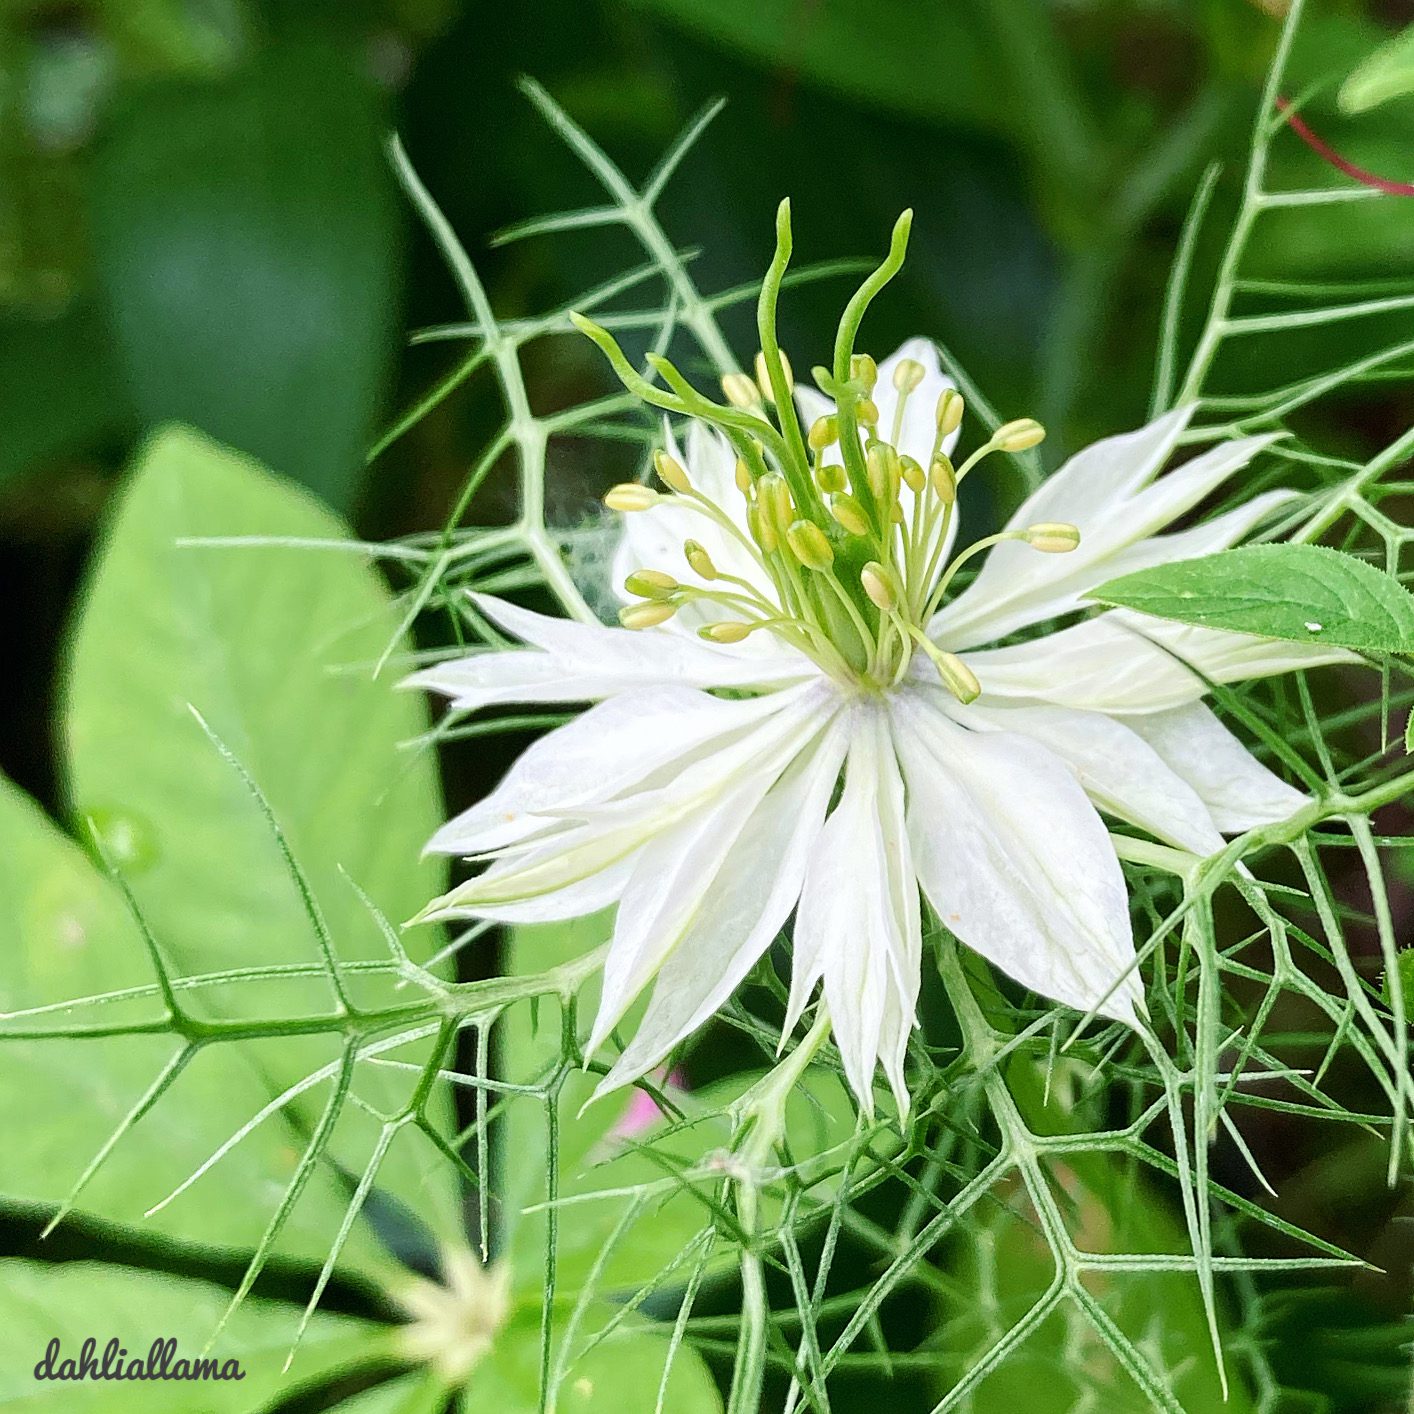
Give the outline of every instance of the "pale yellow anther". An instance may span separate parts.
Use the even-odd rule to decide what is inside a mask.
[[[877,406],[871,398],[864,398],[856,405],[856,418],[860,425],[870,427],[877,425],[879,418],[879,411]]]
[[[721,644],[734,644],[742,641],[753,631],[756,625],[737,620],[726,620],[702,626],[698,631],[700,637],[709,641]]]
[[[960,425],[964,412],[964,401],[962,396],[955,388],[947,388],[940,393],[936,407],[936,424],[939,432],[944,436],[952,435]]]
[[[763,524],[769,524],[779,536],[783,536],[796,515],[787,482],[780,474],[772,472],[761,479],[758,485],[758,503],[762,509]]]
[[[902,394],[907,394],[917,389],[922,382],[925,375],[925,367],[916,360],[904,358],[895,366],[892,379],[894,388]]]
[[[863,536],[868,534],[870,527],[867,516],[857,500],[846,492],[832,495],[829,504],[831,516],[851,535]]]
[[[790,549],[800,563],[809,569],[820,571],[828,569],[833,562],[834,554],[827,538],[822,530],[812,522],[798,519],[787,528],[786,537]]]
[[[722,376],[721,383],[724,394],[731,405],[740,409],[749,409],[758,405],[761,400],[761,393],[753,379],[743,374],[734,372]]]
[[[920,493],[927,483],[927,478],[920,464],[913,458],[905,454],[900,456],[899,460],[900,474],[905,484],[915,493]]]
[[[711,581],[718,577],[718,571],[707,550],[700,542],[690,539],[684,542],[683,550],[685,558],[690,568],[702,579]]]
[[[658,492],[651,488],[637,483],[621,483],[611,488],[603,497],[603,503],[608,509],[625,513],[647,510],[657,504],[661,499]]]
[[[870,445],[866,454],[866,477],[872,495],[880,502],[888,501],[892,478],[890,470],[891,450],[886,443],[876,442]]]
[[[626,578],[624,587],[628,593],[647,599],[661,599],[669,596],[679,589],[679,581],[665,572],[647,568],[634,571]]]
[[[747,521],[748,529],[753,539],[765,554],[773,554],[779,548],[779,536],[775,527],[763,512],[759,500],[747,505]]]
[[[654,468],[659,478],[672,490],[679,493],[689,493],[692,489],[691,482],[685,469],[680,462],[663,450],[656,450],[653,457]]]
[[[1077,548],[1081,539],[1078,527],[1067,523],[1037,523],[1027,528],[1023,533],[1024,540],[1033,548],[1046,553],[1067,553]]]
[[[876,361],[869,354],[853,354],[850,360],[850,380],[859,384],[867,391],[872,392],[877,383],[878,371]]]
[[[843,491],[848,484],[847,475],[843,466],[837,463],[829,463],[821,466],[818,470],[815,478],[820,490],[827,494]]]
[[[661,624],[672,618],[678,607],[676,603],[667,601],[652,601],[625,606],[619,610],[619,620],[624,627],[635,630],[647,629]]]
[[[1022,418],[1004,424],[998,428],[991,438],[992,446],[1012,454],[1032,448],[1044,440],[1046,433],[1041,424],[1034,419]]]
[[[807,436],[807,440],[811,450],[818,453],[837,442],[839,436],[837,418],[833,415],[826,415],[816,419],[810,426]]]
[[[744,458],[738,458],[735,465],[735,482],[738,489],[743,495],[749,495],[752,487],[752,478],[749,466]]]
[[[769,369],[764,351],[758,351],[755,361],[755,377],[762,397],[768,402],[774,402],[774,393],[771,385]],[[783,351],[778,351],[787,389],[791,390],[794,386],[793,372],[789,360]]]
[[[897,599],[888,571],[877,562],[871,561],[864,566],[860,573],[861,585],[869,599],[880,609],[887,612],[894,609]]]
[[[959,702],[966,704],[975,700],[981,694],[981,685],[976,676],[963,660],[955,654],[939,649],[934,655],[930,655],[944,684]]]
[[[955,502],[957,485],[956,473],[951,459],[945,455],[940,455],[932,464],[929,475],[930,482],[935,493],[943,504],[950,505]]]

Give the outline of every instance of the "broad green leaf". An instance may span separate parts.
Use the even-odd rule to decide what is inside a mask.
[[[1362,113],[1392,100],[1414,94],[1414,25],[1410,25],[1371,53],[1344,81],[1338,93],[1338,101],[1342,110],[1349,114]]]
[[[387,944],[349,881],[354,880],[396,925],[441,888],[441,868],[418,853],[442,814],[433,760],[398,748],[425,726],[425,706],[370,670],[397,627],[386,589],[359,557],[340,548],[190,544],[192,537],[286,536],[339,542],[345,529],[306,493],[194,433],[171,429],[145,448],[119,501],[90,579],[70,646],[64,719],[69,789],[76,820],[94,820],[110,856],[122,870],[168,957],[184,972],[320,961],[315,930],[268,822],[238,772],[219,754],[188,708],[195,707],[259,785],[317,897],[339,956],[388,960]],[[457,1229],[454,1179],[409,1130],[393,1146],[382,1181],[419,1215],[447,1233]],[[223,990],[207,1004],[226,1015],[329,1007],[330,987],[314,979]],[[276,1090],[334,1058],[329,1042],[283,1039],[247,1047]],[[338,1155],[357,1172],[373,1136],[373,1120],[351,1105],[340,1125]],[[406,1091],[407,1075],[363,1065],[356,1080],[360,1094],[387,1110]],[[308,1124],[325,1099],[325,1086],[300,1107]],[[437,935],[426,928],[408,939],[413,947],[431,948]]]
[[[48,1264],[9,1259],[0,1264],[0,1405],[18,1414],[235,1414],[262,1409],[300,1385],[379,1358],[385,1337],[381,1328],[353,1317],[319,1315],[310,1323],[287,1375],[281,1369],[295,1337],[300,1308],[254,1298],[233,1315],[209,1355],[220,1363],[235,1359],[245,1373],[242,1380],[112,1382],[36,1380],[34,1372],[52,1338],[60,1340],[58,1358],[77,1357],[85,1337],[94,1337],[99,1355],[112,1337],[133,1356],[145,1359],[154,1340],[175,1339],[175,1357],[199,1357],[230,1296],[224,1288],[195,1280],[89,1262]]]
[[[162,1102],[122,1139],[82,1195],[78,1209],[121,1223],[139,1223],[147,1234],[224,1247],[250,1247],[268,1219],[269,1198],[288,1180],[298,1135],[280,1118],[254,1132],[190,1191],[146,1222],[142,1213],[193,1172],[233,1131],[271,1098],[268,1082],[239,1050],[216,1048],[197,1058]],[[0,1011],[45,1005],[153,982],[142,940],[117,890],[21,791],[0,779]],[[62,1199],[178,1047],[171,1037],[115,1037],[101,1039],[0,1041],[0,1128],[8,1136],[0,1162],[0,1193],[7,1199],[51,1205]],[[335,1228],[343,1196],[332,1176],[320,1173],[291,1219],[282,1250],[313,1261],[322,1257]],[[111,1003],[97,1011],[62,1011],[9,1027],[136,1021],[161,1014],[153,1001]],[[354,1265],[372,1255],[364,1235],[356,1233],[347,1255]]]
[[[654,1410],[669,1349],[668,1338],[630,1320],[583,1356],[570,1362],[553,1407],[561,1414],[623,1414]],[[495,1410],[503,1414],[536,1414],[544,1407],[540,1401],[541,1338],[537,1320],[529,1313],[502,1331],[489,1355],[473,1370],[457,1408],[464,1414]],[[700,1357],[685,1343],[675,1353],[662,1407],[674,1414],[716,1414],[722,1407],[720,1395]],[[580,1338],[603,1327],[612,1310],[592,1307]]]
[[[97,262],[133,404],[147,422],[186,421],[310,486],[336,507],[350,505],[362,477],[364,455],[394,346],[398,218],[382,147],[384,124],[374,85],[333,45],[280,41],[256,53],[240,70],[220,82],[150,84],[132,98],[94,154],[92,225]]]
[[[1391,576],[1361,560],[1330,548],[1308,545],[1274,544],[1246,546],[1125,576],[1102,585],[1090,596],[1102,602],[1189,624],[1290,641],[1373,652],[1397,653],[1414,651],[1414,598]]]
[[[1386,999],[1391,1005],[1397,989],[1402,998],[1406,1016],[1414,1011],[1414,948],[1405,948],[1396,955],[1394,971],[1385,973],[1383,986]]]

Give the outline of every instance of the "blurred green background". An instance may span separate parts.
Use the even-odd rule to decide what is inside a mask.
[[[54,666],[80,571],[124,460],[151,427],[180,419],[307,485],[372,540],[437,527],[501,415],[494,385],[473,381],[370,464],[365,453],[380,431],[462,356],[455,344],[408,345],[408,330],[463,317],[451,280],[394,189],[383,147],[392,129],[470,250],[503,318],[547,310],[642,260],[623,231],[595,230],[496,246],[495,232],[534,215],[598,204],[603,195],[515,87],[522,74],[537,80],[638,180],[706,100],[729,100],[668,190],[659,215],[709,293],[756,278],[769,258],[775,203],[792,197],[798,260],[877,254],[900,208],[916,208],[911,260],[866,331],[878,355],[914,332],[941,337],[1006,415],[1036,414],[1052,428],[1049,455],[1144,418],[1163,289],[1184,212],[1208,162],[1225,163],[1198,273],[1212,268],[1223,210],[1231,211],[1260,82],[1276,39],[1281,0],[558,0],[500,5],[434,0],[0,0],[0,769],[54,808],[52,721]],[[1326,0],[1309,14],[1292,67],[1300,86],[1322,82],[1307,108],[1312,124],[1360,163],[1414,181],[1414,99],[1353,119],[1337,112],[1335,84],[1414,13],[1394,0]],[[1256,256],[1270,278],[1389,279],[1414,259],[1414,204],[1394,199],[1270,220]],[[1325,1174],[1268,1135],[1287,1216],[1363,1253],[1392,1243],[1391,1269],[1407,1266],[1398,1204],[1366,1173],[1370,1202],[1342,1204],[1353,1173]],[[1407,377],[1347,389],[1312,430],[1332,449],[1369,452],[1414,421]],[[597,354],[567,337],[534,344],[525,369],[536,409],[568,405],[609,387]],[[552,451],[551,518],[579,523],[613,473],[614,445],[565,443]],[[831,280],[795,290],[784,313],[783,342],[803,369],[826,347],[846,286]],[[1337,1389],[1346,1409],[1375,1398],[1321,1342],[1295,1341],[1293,1382]],[[1397,337],[1406,314],[1333,326],[1318,335],[1325,367]],[[1221,370],[1232,391],[1298,377],[1316,344],[1290,340],[1279,379],[1257,359]],[[1331,180],[1308,150],[1287,134],[1275,145],[1273,185]],[[497,760],[467,751],[449,761],[452,806],[498,772]],[[492,520],[509,506],[509,470],[483,490],[477,514]],[[748,304],[725,319],[744,360],[754,351]],[[1398,1311],[1407,1294],[1374,1281],[1372,1311]],[[1289,1318],[1305,1329],[1326,1323],[1294,1299]],[[1376,1360],[1371,1378],[1386,1395],[1390,1368]]]

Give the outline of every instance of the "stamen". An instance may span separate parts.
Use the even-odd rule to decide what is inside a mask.
[[[817,453],[821,452],[838,441],[839,435],[837,418],[832,415],[825,415],[815,420],[811,425],[807,435],[808,444],[811,450]]]
[[[870,524],[864,511],[857,500],[847,493],[837,493],[831,497],[829,505],[831,516],[850,534],[858,536],[866,536],[870,529]]]
[[[861,426],[873,427],[877,424],[879,417],[879,409],[872,399],[867,397],[862,399],[857,403],[855,411],[856,419]]]
[[[1046,435],[1044,427],[1034,419],[1022,418],[1007,423],[997,428],[991,439],[991,446],[1009,453],[1017,453],[1031,448],[1043,441]]]
[[[816,481],[819,488],[823,493],[832,494],[844,491],[848,483],[844,467],[836,462],[820,467],[816,474]]]
[[[875,561],[871,561],[864,566],[860,574],[860,582],[868,598],[880,609],[886,612],[893,610],[897,601],[890,574],[882,565]]]
[[[750,469],[744,458],[738,458],[735,465],[735,482],[739,491],[745,496],[750,494],[753,483]]]
[[[758,351],[754,365],[756,382],[765,401],[774,404],[774,396],[770,380],[769,370],[764,351]],[[789,361],[783,350],[777,350],[788,391],[793,390],[794,384],[793,372]]]
[[[664,572],[647,568],[637,570],[626,578],[624,586],[628,593],[647,599],[658,600],[668,598],[681,587],[678,580]]]
[[[659,450],[654,453],[653,461],[655,470],[660,479],[672,490],[681,494],[691,493],[693,486],[683,465],[663,450]]]
[[[744,374],[733,372],[722,376],[721,385],[728,402],[734,407],[745,410],[758,407],[761,402],[761,394],[754,381]]]
[[[718,571],[708,552],[700,542],[690,539],[684,542],[683,550],[685,558],[690,567],[700,578],[710,581],[718,579]]]
[[[802,565],[817,572],[829,569],[834,560],[834,553],[823,531],[811,521],[796,520],[786,530],[786,540],[792,552]]]
[[[910,358],[904,358],[895,368],[892,380],[895,390],[902,394],[906,395],[917,389],[922,382],[925,375],[925,370],[922,364]]]
[[[761,509],[763,526],[769,526],[779,537],[784,536],[789,526],[796,519],[795,510],[787,484],[782,476],[771,472],[759,481],[757,503]]]
[[[742,641],[757,628],[763,626],[759,623],[753,624],[738,620],[727,620],[705,625],[698,630],[699,636],[709,641],[721,644],[734,644]]]
[[[639,630],[657,626],[672,618],[677,611],[678,606],[675,602],[663,601],[656,601],[625,606],[619,610],[619,621],[625,628]]]
[[[1027,528],[1023,533],[1023,537],[1030,546],[1045,553],[1066,553],[1077,548],[1080,543],[1080,532],[1074,525],[1063,523],[1037,523]]]
[[[658,504],[661,498],[658,492],[652,488],[633,482],[616,484],[603,496],[603,503],[608,509],[625,513],[647,510]]]
[[[935,414],[937,430],[941,436],[945,437],[956,431],[960,425],[964,412],[964,399],[955,388],[946,388],[939,395]]]
[[[912,457],[905,454],[899,457],[900,473],[905,484],[916,494],[921,493],[927,484],[927,478],[920,464]]]
[[[930,481],[934,491],[944,505],[950,506],[955,502],[957,487],[957,476],[951,460],[945,453],[934,460],[930,472]]]
[[[878,376],[877,364],[871,356],[865,353],[851,355],[849,363],[849,376],[852,381],[860,384],[866,393],[871,393],[876,385]]]

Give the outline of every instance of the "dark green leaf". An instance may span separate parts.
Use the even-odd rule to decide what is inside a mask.
[[[1246,546],[1121,577],[1098,587],[1090,596],[1102,602],[1189,624],[1284,640],[1371,652],[1398,653],[1414,652],[1414,598],[1391,576],[1367,563],[1333,549],[1308,545],[1275,544]]]

